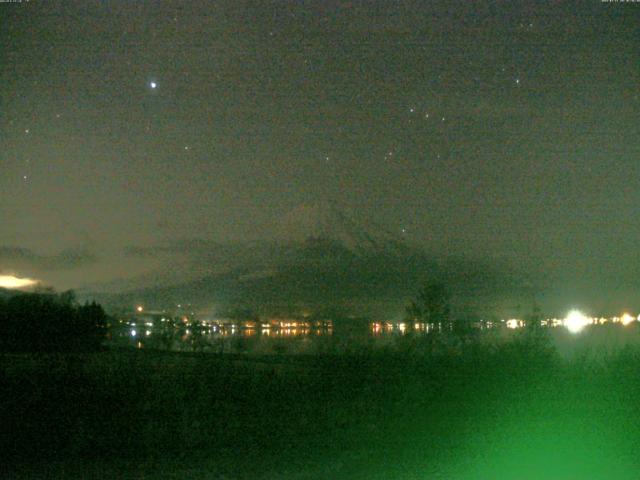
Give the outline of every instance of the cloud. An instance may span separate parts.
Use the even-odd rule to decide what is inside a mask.
[[[68,248],[52,255],[41,255],[28,248],[12,246],[0,246],[0,266],[4,268],[12,268],[25,267],[43,271],[60,270],[69,270],[78,268],[95,263],[99,259],[94,253],[85,248]]]
[[[221,245],[215,242],[201,239],[183,239],[171,243],[167,245],[145,246],[129,246],[124,248],[124,254],[126,257],[139,258],[156,258],[168,256],[183,255],[199,259],[221,248]]]
[[[232,271],[261,268],[270,268],[274,254],[267,243],[248,243],[240,242],[222,243],[206,239],[191,238],[176,240],[170,243],[151,246],[132,245],[125,248],[122,252],[126,259],[156,262],[158,276],[167,276],[172,278],[193,279],[212,274],[225,273]]]
[[[164,253],[168,250],[164,247],[151,247],[133,246],[129,246],[124,248],[124,252],[123,252],[126,257],[137,258],[156,258],[163,253]]]

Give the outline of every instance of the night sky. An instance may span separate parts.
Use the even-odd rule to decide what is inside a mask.
[[[31,2],[0,3],[0,272],[37,278],[60,289],[134,277],[158,266],[126,254],[129,248],[163,246],[192,238],[226,243],[274,237],[281,220],[300,207],[329,201],[353,215],[369,218],[437,255],[458,255],[490,262],[495,259],[544,278],[569,301],[582,298],[616,299],[620,308],[640,305],[640,191],[640,3],[518,2],[242,2]]]

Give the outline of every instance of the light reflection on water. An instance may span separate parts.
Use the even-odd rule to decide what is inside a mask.
[[[191,352],[278,354],[284,353],[291,354],[336,353],[361,346],[388,345],[401,338],[410,334],[420,336],[435,331],[442,331],[441,327],[424,323],[349,321],[335,323],[330,321],[315,322],[294,320],[281,320],[262,323],[253,321],[228,323],[206,322],[154,322],[133,319],[111,329],[111,345],[115,346]]]
[[[219,323],[195,322],[188,324],[180,322],[171,325],[163,322],[156,323],[135,321],[122,322],[122,323],[113,327],[110,333],[110,343],[115,346],[131,346],[139,349],[146,348],[181,351],[240,352],[255,351],[262,353],[283,353],[292,351],[290,343],[304,345],[304,350],[298,346],[293,351],[302,351],[309,348],[314,339],[325,339],[333,336],[333,326],[331,322],[320,322],[316,323],[293,321],[260,324],[256,322]]]
[[[404,336],[410,333],[422,335],[435,331],[443,331],[443,326],[424,323],[414,323],[381,321],[383,322],[361,322],[352,324],[346,323],[334,328],[333,322],[325,322],[314,324],[307,322],[283,322],[267,324],[261,324],[254,322],[242,322],[231,324],[208,324],[187,326],[183,325],[170,326],[165,324],[156,325],[145,323],[145,331],[140,331],[139,323],[127,322],[112,329],[112,336],[114,342],[119,343],[128,340],[137,345],[141,342],[156,343],[163,341],[167,344],[192,343],[195,339],[207,343],[244,338],[260,340],[275,339],[305,339],[336,337],[344,337],[366,339]]]
[[[342,324],[335,329],[332,321],[313,324],[309,322],[281,322],[277,324],[259,324],[252,322],[229,324],[180,325],[170,326],[165,324],[155,325],[145,324],[144,331],[134,322],[128,322],[112,329],[110,342],[117,346],[134,346],[138,348],[155,348],[181,351],[186,350],[219,351],[257,351],[265,353],[271,351],[291,351],[291,344],[299,344],[292,350],[299,351],[312,351],[314,343],[325,345],[347,338],[352,341],[391,338],[406,335],[409,331],[420,334],[426,334],[434,328],[426,324],[415,324],[410,326],[404,323],[380,322],[362,322],[354,324]]]
[[[252,322],[218,323],[194,322],[188,325],[181,322],[176,324],[129,321],[113,327],[110,332],[110,344],[114,346],[180,351],[197,351],[217,353],[253,353],[262,354],[299,353],[303,354],[324,352],[335,353],[361,347],[407,345],[405,341],[440,333],[454,333],[450,325],[383,321],[375,322],[328,322],[282,321],[267,323]],[[571,355],[580,349],[587,349],[591,346],[598,345],[615,348],[633,341],[640,342],[640,336],[631,334],[635,329],[628,325],[617,323],[590,325],[579,336],[564,328],[549,328],[550,340],[561,355]],[[488,343],[506,340],[524,329],[512,329],[506,321],[503,325],[477,324],[472,329],[477,340]],[[441,339],[455,339],[455,335],[436,336]]]

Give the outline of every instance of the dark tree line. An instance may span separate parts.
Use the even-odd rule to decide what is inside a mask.
[[[439,324],[446,324],[450,322],[451,312],[451,295],[445,284],[433,282],[425,284],[418,294],[416,299],[412,301],[406,310],[407,318],[412,321],[419,321],[434,325]]]
[[[58,293],[19,293],[6,298],[0,298],[0,352],[71,352],[94,351],[100,348],[106,332],[107,316],[102,307],[94,302],[81,305],[76,302],[73,292]]]

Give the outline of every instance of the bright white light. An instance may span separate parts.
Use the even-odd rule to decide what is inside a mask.
[[[10,289],[15,289],[27,287],[35,285],[38,283],[37,281],[29,278],[20,278],[10,275],[0,275],[0,287]]]
[[[157,87],[157,83],[153,81],[151,82],[149,83],[151,84],[149,84],[152,89],[156,89]]]
[[[629,324],[635,320],[636,319],[629,314],[628,313],[624,313],[620,319],[620,320],[624,327],[625,326]]]
[[[143,307],[141,306],[137,306],[136,308],[137,312],[141,312],[143,311]]]
[[[571,310],[565,319],[564,322],[565,327],[572,333],[579,333],[589,322],[587,317],[578,310]]]
[[[134,337],[135,337],[137,333],[136,330],[131,330],[131,336]]]
[[[512,329],[517,329],[520,325],[520,324],[519,320],[515,319],[510,319],[506,321],[506,324],[507,328]]]

